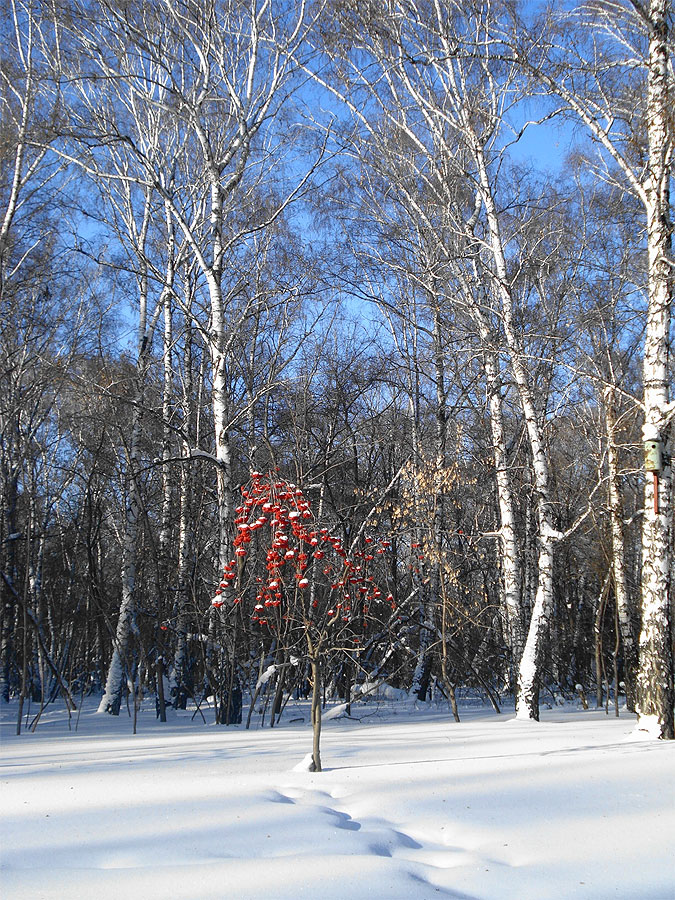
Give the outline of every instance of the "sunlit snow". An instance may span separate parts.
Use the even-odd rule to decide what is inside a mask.
[[[128,900],[234,898],[238,900],[365,900],[451,897],[489,900],[567,900],[572,897],[665,900],[675,897],[675,865],[672,850],[675,822],[675,743],[639,740],[633,716],[564,708],[543,711],[541,724],[517,721],[512,714],[460,707],[463,722],[455,724],[449,712],[390,703],[353,708],[354,719],[327,717],[322,740],[323,773],[310,773],[303,763],[312,744],[307,709],[287,710],[286,723],[272,729],[215,726],[189,710],[159,724],[150,706],[140,713],[136,737],[126,711],[117,719],[84,708],[76,730],[63,711],[50,706],[34,734],[14,735],[16,706],[2,711],[1,894],[4,900]]]

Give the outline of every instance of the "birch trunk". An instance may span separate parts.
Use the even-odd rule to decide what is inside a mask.
[[[538,720],[539,673],[542,650],[553,602],[553,568],[554,546],[558,536],[552,525],[549,468],[531,388],[514,326],[512,299],[508,286],[508,274],[498,215],[488,175],[482,146],[474,142],[474,153],[478,170],[479,186],[487,220],[490,246],[495,268],[495,289],[500,299],[504,329],[512,367],[525,420],[531,454],[537,499],[537,514],[539,547],[537,581],[537,588],[527,638],[520,663],[518,693],[516,704],[517,717]]]
[[[229,560],[232,507],[231,487],[232,483],[232,465],[229,434],[229,403],[227,379],[227,331],[222,284],[223,270],[223,196],[216,172],[212,172],[211,199],[211,221],[212,263],[207,275],[211,312],[211,339],[210,348],[212,367],[212,407],[214,419],[215,445],[215,454],[217,461],[217,486],[219,533],[218,546],[220,572]]]
[[[614,86],[623,84],[617,73],[616,55],[612,48],[612,65],[604,69],[611,72],[612,84],[608,92],[597,91],[590,100],[578,95],[575,85],[557,64],[553,75],[525,62],[528,71],[542,80],[552,94],[558,95],[569,109],[573,110],[622,174],[628,186],[644,206],[647,220],[648,303],[643,362],[644,440],[658,440],[666,450],[672,450],[673,408],[669,395],[669,339],[673,286],[672,233],[670,195],[675,138],[669,92],[672,0],[631,0],[629,5],[648,40],[646,125],[648,150],[647,173],[643,175],[642,163],[637,171],[622,149],[623,136],[615,141],[613,129],[606,124],[614,120],[622,99],[612,94]],[[656,478],[648,476],[645,483],[642,537],[641,626],[636,694],[638,728],[657,738],[674,739],[671,616],[669,605],[672,516],[672,469],[668,453]],[[602,62],[602,52],[594,40],[588,60],[580,60],[598,85],[597,59]],[[606,17],[607,31],[611,32],[615,16],[621,16],[621,4],[597,5]],[[617,32],[614,39],[619,47],[625,46],[623,33]],[[635,128],[641,127],[641,119],[636,117]],[[635,61],[630,59],[631,70],[635,71]]]
[[[176,605],[174,612],[176,624],[176,641],[173,662],[170,670],[169,683],[170,702],[176,708],[185,708],[187,697],[185,689],[186,669],[188,656],[187,637],[187,608],[191,593],[190,560],[193,553],[193,534],[192,530],[193,512],[193,467],[185,463],[181,468],[180,477],[180,490]],[[191,323],[188,316],[185,326],[183,358],[183,420],[185,424],[185,433],[182,445],[183,456],[188,458],[192,447],[199,446],[196,437],[193,389],[193,359],[192,346],[193,336]],[[189,295],[185,307],[189,308]]]
[[[674,134],[669,96],[669,25],[670,3],[666,0],[651,0],[649,7],[650,22],[647,118],[649,154],[649,175],[645,186],[647,219],[648,265],[648,305],[643,366],[645,420],[644,435],[646,440],[659,439],[663,447],[672,450],[672,420],[667,419],[672,410],[669,400],[669,346],[670,314],[673,291],[672,226],[670,220],[670,184]],[[669,457],[665,454],[662,469],[654,477],[648,472],[646,478],[642,538],[642,612],[636,704],[639,728],[658,738],[674,739],[672,650],[670,603],[670,570],[672,511],[672,470]]]
[[[155,327],[163,308],[162,300],[157,303],[151,316],[148,315],[149,284],[147,258],[145,252],[151,216],[151,195],[149,191],[145,198],[142,220],[139,230],[132,216],[127,223],[130,237],[134,240],[139,267],[139,310],[136,371],[134,379],[132,423],[126,462],[125,516],[122,531],[122,565],[121,582],[122,598],[113,647],[113,652],[107,675],[105,689],[98,709],[99,713],[119,714],[123,688],[127,680],[126,670],[130,639],[135,624],[137,551],[142,502],[140,491],[139,475],[141,464],[141,444],[145,393],[150,350]]]
[[[605,421],[607,437],[608,480],[612,543],[612,567],[615,595],[615,599],[624,654],[624,676],[627,708],[631,711],[635,711],[635,681],[637,666],[637,644],[634,633],[634,617],[628,593],[625,560],[625,543],[623,521],[623,505],[619,481],[619,468],[616,435],[615,391],[610,388],[605,392]]]
[[[162,499],[161,522],[158,542],[159,552],[158,579],[160,583],[157,598],[164,596],[166,592],[166,585],[169,575],[170,542],[171,534],[172,474],[168,461],[171,455],[172,432],[170,426],[173,389],[173,374],[172,359],[173,341],[172,298],[171,291],[164,291],[163,319],[164,328],[163,341],[163,390],[162,423],[163,430],[162,441]],[[166,215],[168,238],[168,254],[167,277],[168,284],[172,285],[174,281],[174,228],[169,209],[166,209]]]
[[[120,710],[123,686],[126,682],[126,669],[130,638],[135,620],[136,556],[137,548],[138,526],[141,508],[141,500],[137,478],[140,460],[141,407],[142,390],[139,383],[136,393],[137,402],[134,407],[133,422],[127,464],[127,481],[125,517],[122,538],[122,598],[113,647],[113,652],[107,675],[105,689],[98,710],[99,714],[104,712],[117,716]],[[139,379],[143,376],[139,370]]]
[[[503,398],[497,356],[491,349],[485,349],[484,364],[489,395],[489,412],[496,477],[497,493],[500,517],[502,613],[506,626],[505,630],[511,655],[511,671],[509,675],[510,686],[517,694],[517,673],[525,643],[525,617],[522,603],[519,549],[516,532],[514,499],[508,469],[503,413]]]
[[[416,664],[411,683],[411,694],[422,702],[426,701],[431,665],[430,648],[434,631],[434,614],[433,601],[416,571],[418,567],[413,564],[412,573],[413,583],[417,583],[420,598],[419,611],[419,640]],[[415,467],[413,479],[413,508],[415,521],[411,530],[412,542],[421,547],[422,529],[418,524],[421,518],[420,467],[424,465],[420,444],[419,406],[420,402],[419,366],[417,350],[417,333],[413,332],[412,370],[410,374],[410,383],[411,395],[410,402],[412,425],[412,448]],[[411,563],[414,563],[420,550],[411,549]],[[428,480],[428,473],[424,472],[424,478]]]

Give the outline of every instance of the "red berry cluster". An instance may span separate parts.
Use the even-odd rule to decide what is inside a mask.
[[[265,574],[255,576],[255,594],[251,616],[251,622],[273,629],[290,618],[323,624],[348,623],[366,628],[372,604],[387,602],[394,609],[393,595],[389,594],[384,598],[374,576],[375,561],[390,548],[387,540],[376,545],[371,537],[364,537],[361,548],[348,553],[341,539],[325,527],[318,527],[312,509],[301,488],[276,476],[252,472],[250,483],[241,489],[243,502],[236,510],[235,558],[226,565],[212,604],[217,607],[223,605],[223,591],[233,586],[245,564],[264,560]],[[234,604],[241,602],[241,597],[234,597]]]

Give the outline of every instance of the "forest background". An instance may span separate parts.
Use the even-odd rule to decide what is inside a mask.
[[[59,696],[74,710],[85,695],[100,693],[102,714],[155,692],[159,712],[212,698],[217,720],[229,725],[265,694],[268,722],[275,724],[289,696],[312,693],[315,725],[326,696],[350,703],[371,684],[385,682],[422,700],[437,695],[453,703],[457,686],[479,689],[495,706],[512,697],[521,718],[538,718],[540,691],[625,700],[641,727],[657,737],[673,738],[672,609],[672,302],[673,20],[670,0],[593,0],[584,4],[419,0],[25,2],[2,0],[0,302],[1,698],[19,697],[18,730],[27,701],[40,712]]]

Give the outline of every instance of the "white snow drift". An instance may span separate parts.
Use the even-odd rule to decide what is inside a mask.
[[[373,715],[359,722],[328,717],[323,744],[324,773],[312,774],[300,763],[311,746],[310,726],[298,723],[251,731],[202,724],[187,713],[161,726],[150,711],[142,713],[135,738],[128,718],[82,713],[77,732],[69,730],[61,712],[49,710],[35,734],[14,736],[11,706],[3,721],[1,894],[4,900],[135,900],[200,900],[230,898],[238,900],[365,900],[451,897],[489,900],[562,900],[597,898],[666,900],[675,896],[675,869],[671,846],[675,828],[675,743],[638,740],[633,717],[565,709],[545,712],[541,724],[516,721],[513,715],[464,710],[460,725],[447,714],[409,710]]]

